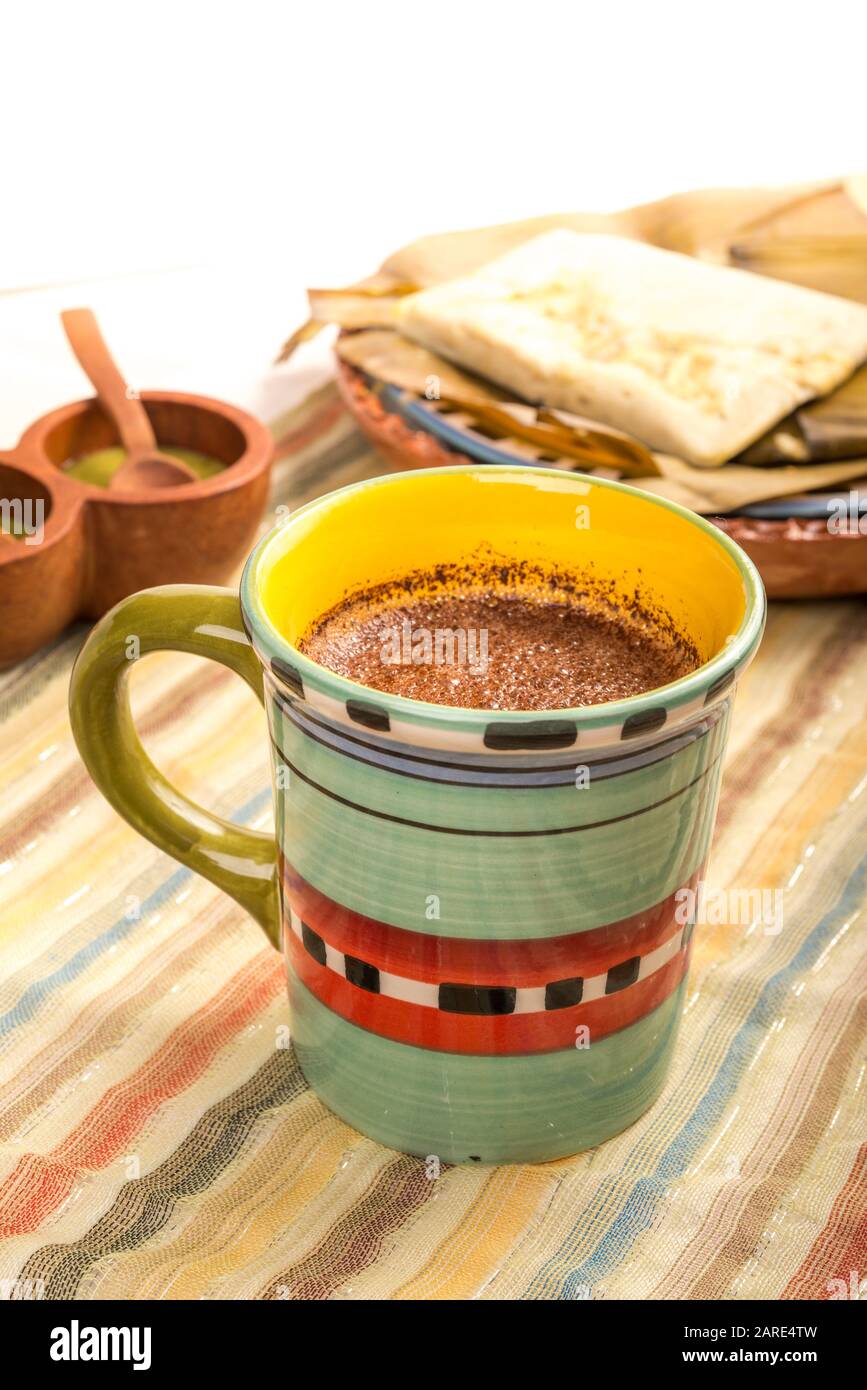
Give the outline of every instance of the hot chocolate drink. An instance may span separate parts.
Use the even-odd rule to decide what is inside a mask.
[[[552,582],[547,590],[498,584],[482,585],[440,572],[419,574],[352,596],[323,616],[299,642],[300,649],[310,658],[338,674],[378,690],[441,705],[514,711],[570,708],[626,698],[666,684],[688,673],[701,663],[695,648],[668,621],[637,606],[629,611],[578,586]]]

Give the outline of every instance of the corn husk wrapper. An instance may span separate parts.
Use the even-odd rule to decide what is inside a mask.
[[[802,465],[763,467],[732,463],[716,469],[696,468],[680,459],[648,451],[639,442],[590,422],[580,421],[564,412],[544,411],[511,402],[498,387],[468,373],[390,330],[369,330],[343,335],[336,344],[340,358],[373,377],[421,397],[434,397],[469,411],[490,426],[502,416],[501,435],[543,444],[548,453],[563,456],[574,468],[619,475],[642,487],[706,514],[731,511],[750,503],[832,487],[867,475],[867,449],[861,459]],[[540,438],[539,416],[543,427],[550,417],[562,427]],[[564,448],[564,432],[572,432],[575,451]],[[536,430],[525,428],[532,420]]]
[[[732,463],[716,470],[696,468],[682,460],[662,455],[656,455],[661,477],[631,480],[635,485],[706,515],[721,514],[738,510],[745,506],[782,497],[789,497],[812,491],[823,491],[867,479],[867,457],[835,463],[781,466],[773,468],[758,468]]]
[[[328,322],[349,330],[389,329],[396,304],[406,294],[467,273],[526,240],[555,227],[628,236],[668,249],[731,265],[867,303],[867,175],[847,180],[772,190],[714,190],[686,193],[612,214],[557,214],[509,224],[425,237],[391,255],[375,275],[345,290],[310,290],[311,320],[283,346],[281,361],[290,355],[299,340]],[[838,485],[867,474],[867,366],[831,394],[794,412],[736,459],[713,469],[697,469],[682,461],[652,454],[639,441],[559,412],[540,412],[409,342],[394,331],[375,334],[356,331],[338,341],[341,357],[372,376],[424,396],[429,377],[439,378],[441,399],[452,400],[492,428],[491,411],[502,412],[515,437],[529,439],[528,430],[561,430],[556,439],[550,435],[550,451],[574,459],[576,468],[593,453],[597,464],[703,512],[732,511],[754,502]]]
[[[738,456],[737,462],[752,464],[840,460],[859,454],[867,454],[867,366],[863,366],[831,394],[797,410]],[[867,259],[863,271],[867,278]]]

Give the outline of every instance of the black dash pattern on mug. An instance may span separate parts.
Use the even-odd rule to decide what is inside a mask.
[[[577,724],[573,720],[545,719],[528,722],[512,721],[494,721],[486,726],[483,740],[485,748],[504,751],[556,749],[564,749],[576,745],[578,737]]]
[[[270,659],[270,668],[275,677],[299,696],[303,698],[305,693],[302,677],[295,667],[279,658],[275,657]]]
[[[725,691],[732,686],[735,680],[735,671],[733,670],[726,673],[711,684],[707,692],[705,699],[705,706],[717,698]]]
[[[516,997],[516,989],[511,987],[440,983],[438,997],[440,1010],[450,1013],[469,1015],[496,1016],[511,1014],[515,1011]]]
[[[351,699],[346,701],[346,711],[349,717],[356,723],[372,730],[386,732],[390,731],[390,719],[386,710],[379,706],[370,702]]]
[[[624,721],[621,732],[621,739],[625,740],[653,732],[662,727],[666,722],[667,712],[663,706],[646,710],[630,716]]]

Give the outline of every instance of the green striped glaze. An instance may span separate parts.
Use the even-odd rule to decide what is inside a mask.
[[[588,1046],[532,1056],[479,1057],[437,1053],[384,1039],[357,1027],[328,1010],[296,979],[290,981],[293,1037],[303,1073],[326,1104],[350,1124],[390,1147],[448,1162],[466,1162],[475,1158],[485,1163],[546,1162],[596,1145],[632,1124],[655,1099],[663,1085],[682,1010],[685,981],[659,1007],[633,1025]]]
[[[284,716],[275,700],[268,702],[274,740],[289,767],[297,767],[309,781],[375,813],[440,827],[487,831],[540,831],[624,817],[687,788],[718,758],[725,740],[725,721],[718,722],[705,736],[663,760],[616,776],[593,778],[592,754],[584,755],[578,747],[566,763],[561,752],[558,761],[573,773],[571,786],[531,788],[466,786],[402,776],[385,768],[349,758],[309,737]],[[575,789],[574,767],[586,764],[590,770],[589,786]],[[489,761],[502,766],[505,758],[491,754]],[[417,772],[426,773],[422,763]]]
[[[344,800],[431,825],[498,830],[497,838],[451,834],[385,820],[346,805],[289,773],[289,784],[279,804],[278,839],[286,857],[299,874],[328,897],[361,914],[410,930],[461,937],[546,937],[594,928],[653,906],[685,883],[707,857],[714,819],[728,719],[727,713],[705,737],[661,762],[610,779],[593,781],[586,787],[503,789],[443,786],[371,767],[322,748],[285,721],[274,726],[286,763]],[[510,838],[501,832],[534,830],[599,822],[614,822],[560,834]],[[439,898],[439,920],[429,920],[425,913],[431,894]]]

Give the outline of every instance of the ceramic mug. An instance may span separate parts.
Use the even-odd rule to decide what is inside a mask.
[[[451,1162],[544,1161],[596,1145],[629,1125],[650,1105],[663,1086],[682,1010],[692,928],[681,907],[703,873],[714,823],[728,723],[737,678],[756,650],[764,626],[765,595],[754,565],[722,532],[683,508],[623,485],[553,470],[488,465],[397,473],[351,486],[302,507],[260,541],[247,562],[239,592],[180,586],[143,591],[124,601],[97,625],[80,654],[71,682],[71,723],[84,761],[109,802],[144,836],[233,895],[286,954],[294,1045],[304,1075],[325,1103],[358,1130],[394,1148]],[[638,592],[664,608],[701,653],[700,668],[662,688],[614,703],[555,711],[511,713],[437,706],[365,688],[310,661],[295,644],[313,621],[350,593],[419,568],[470,560],[482,553],[561,570],[584,570],[627,602]],[[138,636],[141,654],[168,648],[211,657],[239,673],[266,704],[272,754],[277,839],[227,822],[186,800],[146,757],[135,732],[124,687],[129,634]]]

